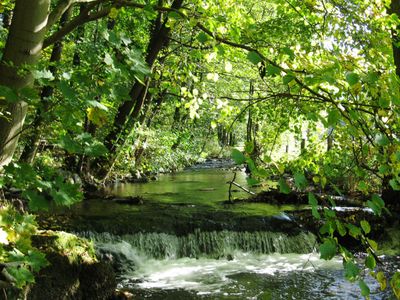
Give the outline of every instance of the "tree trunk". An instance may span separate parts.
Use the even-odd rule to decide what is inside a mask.
[[[38,148],[40,143],[41,133],[41,127],[44,121],[44,115],[48,109],[49,105],[49,99],[47,99],[53,95],[54,88],[51,86],[46,86],[42,88],[41,97],[41,105],[37,108],[35,117],[32,123],[32,132],[28,136],[26,145],[20,157],[20,161],[27,163],[32,164],[37,153]],[[61,56],[63,49],[63,42],[62,40],[55,43],[53,47],[50,59],[50,63],[58,62],[61,60]],[[60,20],[60,27],[63,27],[68,20],[72,12],[72,8],[69,8],[63,15]],[[57,69],[54,64],[51,64],[49,69],[53,74],[56,78]]]
[[[15,6],[13,18],[2,59],[0,63],[0,85],[6,86],[17,91],[33,84],[33,78],[30,67],[35,65],[39,59],[45,34],[50,4],[51,0],[17,0]],[[0,168],[9,163],[13,157],[18,141],[25,119],[27,111],[27,104],[23,101],[17,101],[13,103],[2,103],[0,107]]]
[[[143,90],[147,88],[138,82],[136,82],[132,87],[129,95],[130,99],[122,104],[119,108],[114,121],[113,128],[106,138],[104,143],[110,152],[111,155],[114,155],[116,150],[120,143],[118,141],[120,136],[122,136],[129,132],[134,123],[135,119],[139,116],[140,111],[143,105],[144,98],[148,92],[144,93]],[[165,48],[168,44],[170,32],[170,28],[166,26],[167,18],[162,22],[163,14],[160,11],[158,18],[154,21],[153,28],[149,44],[147,49],[146,62],[151,69],[161,50]],[[175,0],[171,7],[174,9],[178,9],[182,6],[183,0]]]

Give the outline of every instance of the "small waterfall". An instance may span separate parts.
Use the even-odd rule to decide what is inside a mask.
[[[125,250],[128,243],[136,253],[126,253],[125,256],[130,255],[139,255],[157,259],[176,259],[185,257],[194,258],[206,257],[211,258],[215,258],[230,257],[236,251],[248,252],[256,254],[284,253],[296,253],[300,254],[313,252],[316,245],[316,238],[312,233],[306,232],[301,232],[296,235],[289,235],[279,232],[257,231],[259,232],[238,232],[225,230],[221,231],[204,232],[198,230],[185,236],[178,236],[162,233],[138,233],[129,235],[115,236],[108,233],[100,233],[102,234],[88,232],[80,234],[86,237],[92,239],[100,250],[110,250],[114,253],[113,248],[123,246]]]

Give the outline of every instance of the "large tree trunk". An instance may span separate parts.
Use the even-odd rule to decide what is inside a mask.
[[[17,0],[15,6],[13,18],[1,63],[0,64],[0,84],[16,90],[31,86],[33,83],[33,78],[29,67],[35,65],[38,60],[40,55],[45,34],[50,4],[51,0]],[[0,168],[10,162],[14,154],[26,115],[27,111],[27,104],[23,101],[17,101],[13,103],[9,103],[2,101],[0,108]]]
[[[45,120],[44,115],[48,109],[49,105],[49,99],[53,94],[54,88],[51,86],[44,86],[41,92],[41,105],[37,108],[35,116],[33,121],[31,124],[32,128],[30,134],[28,135],[26,145],[20,157],[20,161],[32,164],[36,156],[40,141],[41,135],[41,128]],[[63,41],[61,40],[54,44],[51,55],[50,60],[51,63],[60,62],[63,49]],[[63,15],[60,20],[60,27],[63,27],[70,17],[73,8],[69,8]],[[55,77],[57,77],[57,67],[52,63],[49,68]]]

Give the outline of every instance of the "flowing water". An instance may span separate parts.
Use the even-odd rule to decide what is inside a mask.
[[[203,169],[163,175],[157,181],[144,184],[117,184],[109,192],[118,196],[141,196],[145,199],[143,205],[126,205],[103,199],[86,201],[73,207],[66,215],[64,228],[79,231],[81,235],[92,239],[103,258],[111,261],[118,273],[118,288],[132,292],[134,299],[342,299],[362,299],[358,283],[350,283],[345,280],[341,261],[338,257],[330,261],[321,260],[316,252],[316,237],[298,227],[285,212],[300,208],[289,205],[279,206],[256,203],[242,203],[231,206],[222,203],[228,198],[228,182],[233,176],[231,171],[216,169]],[[368,275],[365,280],[371,289],[371,299],[392,299],[390,292],[380,292],[378,284]],[[385,259],[387,272],[399,269],[398,259]],[[238,172],[237,180],[239,184],[246,186],[245,173]],[[248,197],[246,193],[238,190],[233,195],[238,198]]]

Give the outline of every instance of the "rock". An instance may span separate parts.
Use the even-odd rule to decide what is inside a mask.
[[[50,265],[42,269],[37,275],[35,279],[35,284],[31,286],[28,292],[28,299],[37,300],[50,299],[54,300],[75,299],[85,299],[102,300],[110,299],[114,293],[116,286],[115,274],[110,264],[98,261],[95,256],[93,247],[91,243],[74,235],[62,232],[45,231],[41,235],[33,237],[33,244],[45,253]]]
[[[134,295],[128,291],[120,290],[116,290],[116,291],[113,297],[112,296],[112,300],[125,300],[134,299]]]

